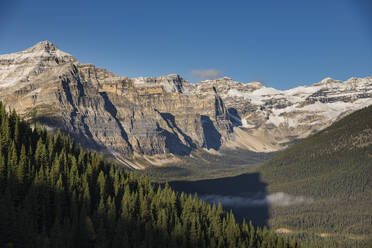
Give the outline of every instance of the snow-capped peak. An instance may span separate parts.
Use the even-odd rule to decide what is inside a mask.
[[[30,81],[34,77],[56,67],[58,65],[62,65],[68,63],[73,63],[77,60],[71,55],[58,49],[54,44],[49,41],[42,41],[23,51],[9,54],[0,55],[0,88],[16,86],[20,83]]]
[[[49,41],[42,41],[37,43],[33,46],[23,51],[9,54],[0,55],[0,60],[7,60],[15,64],[23,62],[35,62],[46,57],[51,57],[56,58],[58,62],[73,62],[77,60],[71,55],[58,49],[54,44]]]

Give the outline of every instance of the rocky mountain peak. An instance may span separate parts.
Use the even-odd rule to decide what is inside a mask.
[[[353,84],[360,85],[362,86],[367,84],[367,85],[372,83],[372,77],[360,78],[352,77],[345,81],[345,84]]]
[[[327,77],[325,78],[319,82],[312,85],[315,86],[325,86],[333,84],[336,84],[343,83],[342,81],[336,80],[329,77]]]
[[[23,51],[9,54],[0,55],[0,88],[11,87],[20,88],[18,87],[23,87],[23,83],[27,83],[32,81],[40,75],[46,72],[56,73],[55,69],[59,68],[58,65],[64,65],[76,62],[76,59],[71,55],[58,49],[54,44],[49,41],[42,41]]]
[[[57,47],[51,42],[47,40],[36,43],[35,45],[25,51],[29,50],[30,51],[44,51],[50,53],[52,51],[56,51],[57,49]]]
[[[33,46],[23,51],[9,54],[0,55],[0,59],[2,65],[10,64],[14,65],[19,64],[36,64],[42,62],[54,62],[58,64],[68,62],[74,62],[77,60],[73,56],[69,54],[58,49],[52,42],[48,41],[42,41],[37,43]]]

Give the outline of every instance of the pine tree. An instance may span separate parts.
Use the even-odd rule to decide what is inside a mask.
[[[98,187],[99,192],[101,199],[104,199],[106,194],[106,181],[105,176],[102,170],[99,174],[97,181]]]
[[[16,174],[18,182],[20,185],[24,185],[26,183],[27,167],[27,159],[26,150],[24,145],[22,145],[21,150],[20,157],[17,168]]]
[[[6,187],[7,181],[7,169],[4,157],[2,153],[3,152],[0,152],[0,193],[1,195],[4,191]],[[0,149],[1,150],[1,147]]]

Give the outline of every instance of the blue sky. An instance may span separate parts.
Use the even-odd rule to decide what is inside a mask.
[[[81,1],[5,0],[0,2],[0,54],[23,50],[42,40],[50,40],[63,50],[72,54],[80,61],[103,67],[119,75],[126,75],[130,77],[145,76],[155,76],[176,73],[193,82],[203,78],[222,76],[227,76],[242,82],[263,81],[265,85],[281,89],[285,89],[300,85],[309,85],[327,77],[343,80],[353,76],[361,77],[372,76],[372,0],[360,0],[264,1],[172,0],[144,1]]]

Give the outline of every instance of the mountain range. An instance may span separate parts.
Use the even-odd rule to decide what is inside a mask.
[[[266,153],[282,150],[295,141],[306,137],[325,128],[349,113],[372,104],[372,77],[362,78],[351,78],[344,82],[327,78],[310,86],[302,86],[287,90],[279,90],[264,86],[259,82],[240,83],[227,77],[195,83],[191,83],[176,74],[158,77],[136,78],[117,76],[106,70],[90,64],[80,63],[71,55],[58,49],[55,45],[48,41],[43,41],[23,51],[10,54],[0,55],[0,99],[9,110],[14,110],[32,123],[38,122],[52,130],[60,129],[79,142],[83,147],[99,151],[114,157],[122,164],[139,169],[143,166],[137,163],[129,163],[127,158],[135,156],[152,156],[160,154],[189,155],[194,149],[204,149],[211,152],[223,149],[241,149]]]

